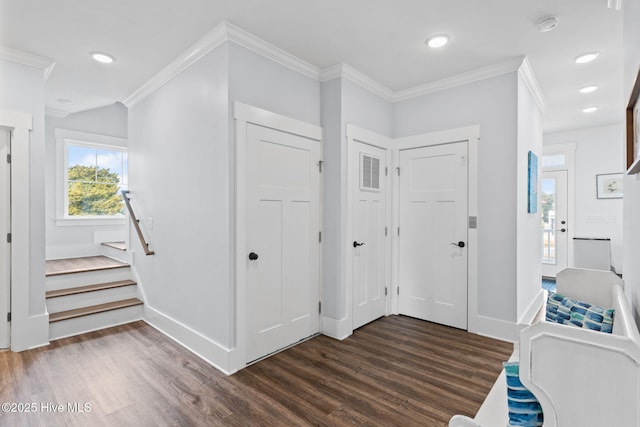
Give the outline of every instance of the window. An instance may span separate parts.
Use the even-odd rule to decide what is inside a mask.
[[[128,164],[127,149],[122,139],[60,130],[56,129],[56,136],[58,143],[58,202],[57,225],[69,225],[64,222],[69,222],[76,225],[81,224],[78,220],[87,220],[93,223],[100,220],[105,224],[123,222],[125,206],[120,191],[127,188],[128,180]]]

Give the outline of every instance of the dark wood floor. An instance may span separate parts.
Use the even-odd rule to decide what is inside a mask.
[[[52,342],[50,346],[20,353],[0,352],[0,402],[12,402],[36,408],[35,413],[0,413],[0,426],[205,426],[216,425],[245,426],[318,425],[445,426],[454,413],[474,415],[513,349],[511,344],[493,340],[450,328],[400,316],[390,316],[360,328],[353,336],[341,342],[320,336],[257,363],[231,376],[227,377],[144,323],[140,322]],[[69,412],[68,403],[91,412]],[[63,405],[63,412],[53,413],[54,405]]]

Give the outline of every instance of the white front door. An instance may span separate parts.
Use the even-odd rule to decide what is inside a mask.
[[[10,310],[10,245],[7,241],[6,237],[11,228],[10,217],[10,164],[6,161],[7,157],[10,153],[10,133],[8,129],[0,127],[0,348],[9,348],[10,344],[10,327],[7,318],[7,314]]]
[[[321,157],[319,141],[248,123],[246,133],[247,172],[246,185],[247,228],[246,239],[247,254],[245,260],[247,267],[247,362],[253,361],[302,340],[319,332],[319,283],[320,245],[319,241],[320,221],[320,177],[318,162]]]
[[[400,168],[399,185],[400,189],[399,244],[399,313],[463,329],[467,329],[467,232],[468,164],[467,141],[400,151],[399,164]]]
[[[387,181],[385,175],[387,164],[387,151],[383,149],[359,142],[353,142],[350,147],[350,157],[352,164],[350,165],[352,189],[353,193],[351,214],[353,242],[350,242],[352,253],[352,291],[353,329],[358,328],[386,314],[386,288],[388,259],[387,254]]]
[[[568,267],[568,188],[568,174],[566,170],[559,170],[555,171],[543,171],[541,183],[541,200],[543,244],[542,269],[542,275],[546,277],[556,277],[557,273]]]

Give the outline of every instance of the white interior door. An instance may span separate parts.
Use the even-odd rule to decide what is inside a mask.
[[[468,172],[467,141],[400,151],[399,161],[400,169],[399,184],[400,188],[399,247],[399,313],[463,329],[467,329],[467,224]]]
[[[247,361],[253,361],[297,342],[319,332],[319,266],[320,262],[319,239],[320,224],[319,207],[320,176],[318,165],[320,158],[320,142],[273,129],[247,124],[247,194],[247,259]]]
[[[10,164],[5,160],[10,152],[10,133],[8,129],[0,127],[0,348],[9,348],[10,344],[10,328],[6,313],[10,312],[10,245],[7,241],[6,236],[10,231]]]
[[[359,142],[353,142],[350,147],[351,151],[350,157],[352,164],[350,165],[352,189],[352,248],[352,295],[353,329],[360,327],[386,314],[386,289],[388,260],[387,253],[387,181],[385,176],[387,151],[383,149]]]
[[[559,170],[555,171],[542,171],[541,190],[542,230],[543,235],[542,244],[542,275],[546,277],[556,277],[557,273],[568,267],[568,262],[568,175],[566,170]]]

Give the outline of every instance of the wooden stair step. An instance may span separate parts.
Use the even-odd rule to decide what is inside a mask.
[[[54,313],[50,313],[49,318],[49,323],[51,323],[94,314],[130,307],[143,304],[143,302],[137,298],[129,298],[131,299],[122,300],[96,305],[70,310]]]
[[[45,269],[47,277],[61,275],[86,272],[122,268],[130,267],[128,264],[105,256],[92,256],[88,257],[72,258],[67,259],[47,260]]]
[[[119,281],[109,282],[99,284],[82,286],[64,289],[46,291],[46,299],[91,292],[98,291],[117,288],[127,286],[136,285],[137,283],[131,280],[123,280]]]
[[[110,247],[118,250],[125,251],[126,251],[126,244],[127,243],[118,241],[119,242],[102,242],[101,244],[104,246]]]

